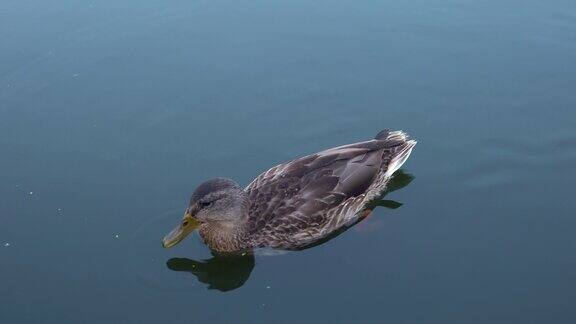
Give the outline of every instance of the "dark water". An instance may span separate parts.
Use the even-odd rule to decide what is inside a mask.
[[[576,2],[523,0],[307,1],[54,1],[1,0],[0,8],[0,323],[63,322],[264,322],[515,323],[576,323],[576,198]],[[233,260],[212,259],[196,235],[171,250],[163,250],[159,241],[181,216],[189,195],[200,180],[225,175],[245,184],[260,172],[282,161],[333,146],[370,138],[383,127],[406,130],[420,142],[402,171],[413,180],[387,196],[389,208],[380,207],[365,221],[325,244],[300,252]]]

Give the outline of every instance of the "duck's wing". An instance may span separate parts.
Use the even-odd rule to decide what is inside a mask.
[[[351,208],[350,202],[361,200],[374,185],[374,181],[382,181],[382,175],[393,173],[401,164],[396,163],[401,159],[403,164],[413,145],[406,137],[396,138],[379,134],[376,139],[334,148],[313,154],[278,165],[261,174],[245,189],[250,199],[249,214],[250,233],[263,232],[273,236],[292,237],[295,233],[312,234],[307,231],[322,229],[325,224],[333,222],[335,226],[342,222],[334,220],[335,214],[327,212],[336,208]],[[344,214],[347,210],[342,210],[337,214]]]

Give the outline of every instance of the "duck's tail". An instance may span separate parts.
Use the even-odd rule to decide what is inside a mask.
[[[398,170],[405,162],[411,154],[413,147],[418,143],[414,140],[407,140],[406,143],[399,147],[398,151],[395,152],[388,166],[386,173],[388,177]]]
[[[391,141],[399,141],[404,143],[399,145],[395,145],[392,149],[390,160],[387,167],[386,174],[387,179],[395,172],[403,165],[410,155],[413,148],[417,143],[415,140],[410,139],[409,135],[402,131],[391,131],[386,129],[379,132],[375,137],[376,140]]]
[[[377,146],[380,147],[382,154],[381,165],[378,174],[366,192],[363,202],[363,205],[372,200],[379,197],[385,190],[388,182],[392,176],[406,161],[410,155],[413,148],[417,142],[413,140],[403,131],[391,131],[386,129],[380,132],[375,136],[375,140],[379,142]]]

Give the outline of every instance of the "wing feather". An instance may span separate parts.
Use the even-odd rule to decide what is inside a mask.
[[[341,146],[299,158],[276,166],[259,175],[245,189],[250,199],[249,216],[250,232],[263,240],[259,245],[278,247],[294,247],[309,243],[314,239],[319,239],[348,223],[365,203],[384,189],[388,178],[403,164],[415,144],[402,132],[383,131],[373,140]]]
[[[278,226],[284,226],[283,233],[289,234],[304,230],[327,222],[327,214],[321,212],[332,209],[348,199],[362,194],[372,183],[380,169],[382,160],[382,149],[385,145],[382,141],[373,140],[340,147],[313,154],[278,165],[261,174],[245,189],[250,199],[249,214],[251,227],[250,232],[265,230],[266,224],[270,224],[271,230]]]

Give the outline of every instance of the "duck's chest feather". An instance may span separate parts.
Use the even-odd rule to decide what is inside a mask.
[[[211,250],[223,252],[239,251],[253,248],[250,245],[250,241],[247,237],[246,232],[243,230],[244,226],[237,224],[239,225],[234,226],[218,224],[204,224],[199,228],[199,233],[202,240]]]

